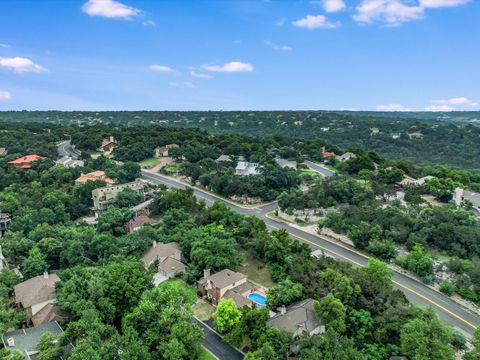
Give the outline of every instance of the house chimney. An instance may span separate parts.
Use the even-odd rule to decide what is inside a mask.
[[[281,315],[285,315],[286,313],[286,308],[283,304],[280,308],[280,313]]]
[[[114,142],[114,137],[112,136],[110,136],[110,141],[113,142]]]
[[[157,247],[157,241],[155,240],[153,240],[152,247],[155,248]]]
[[[7,340],[7,344],[9,347],[13,347],[15,346],[15,342],[13,337],[9,337]]]
[[[49,277],[48,271],[45,271],[43,274],[44,279],[48,279]]]
[[[204,269],[204,278],[208,278],[210,275],[210,269]]]

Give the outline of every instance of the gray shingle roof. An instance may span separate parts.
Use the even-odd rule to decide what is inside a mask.
[[[246,279],[246,275],[243,274],[238,272],[233,271],[229,269],[224,269],[208,277],[208,278],[216,287],[220,288],[224,288],[240,281],[244,279]]]
[[[312,298],[296,303],[288,307],[285,314],[277,314],[267,321],[267,325],[278,328],[279,329],[293,334],[301,327],[309,333],[311,332],[320,326],[320,321],[314,309]]]
[[[163,243],[159,243],[151,247],[143,254],[142,258],[146,266],[150,266],[157,258],[163,258],[167,257],[172,256],[179,251],[180,251],[180,247],[178,243],[174,242],[171,242],[166,244]]]

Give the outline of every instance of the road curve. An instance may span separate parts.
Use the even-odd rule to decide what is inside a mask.
[[[71,144],[71,140],[66,140],[58,145],[57,147],[58,153],[61,157],[68,156],[77,161],[80,155],[79,151],[74,149]]]
[[[435,308],[440,317],[444,322],[460,331],[470,338],[475,330],[480,324],[480,316],[459,304],[453,300],[419,281],[405,274],[395,271],[393,279],[394,286],[402,291],[413,304],[424,306],[431,306]],[[245,208],[227,201],[220,197],[194,187],[195,196],[204,199],[208,207],[217,201],[223,201],[232,209],[244,215],[254,215],[262,219],[270,230],[275,229],[286,229],[292,237],[308,244],[313,249],[319,249],[336,258],[350,262],[357,266],[363,266],[368,262],[368,257],[351,248],[329,240],[320,236],[311,234],[282,222],[267,217],[267,213],[273,210],[277,207],[276,203],[257,208]],[[142,169],[142,176],[146,179],[155,183],[177,188],[185,188],[186,185],[176,180]]]

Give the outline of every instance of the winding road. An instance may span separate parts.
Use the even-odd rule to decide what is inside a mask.
[[[446,296],[415,279],[405,274],[395,271],[393,279],[394,286],[402,291],[413,304],[424,306],[431,306],[435,308],[440,317],[445,323],[458,330],[468,337],[472,336],[474,331],[480,324],[480,315],[473,312]],[[347,261],[357,266],[364,266],[368,262],[368,257],[349,247],[327,239],[323,237],[306,232],[298,228],[270,218],[266,215],[279,206],[275,203],[255,208],[246,208],[235,204],[227,200],[203,190],[193,187],[195,196],[204,200],[209,207],[216,201],[221,201],[237,212],[246,215],[255,215],[264,221],[269,229],[286,229],[291,236],[309,245],[313,250],[320,249],[329,255],[341,260]],[[184,188],[188,185],[174,179],[146,170],[142,170],[142,176],[153,183],[160,184],[175,188]]]
[[[74,149],[71,144],[71,140],[66,140],[59,144],[57,147],[58,154],[62,157],[66,156],[70,156],[73,160],[78,160],[81,154],[78,150]]]

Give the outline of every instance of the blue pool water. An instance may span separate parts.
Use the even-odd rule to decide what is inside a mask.
[[[259,293],[255,292],[248,294],[248,298],[258,305],[262,307],[266,306],[267,302],[267,300],[265,296]]]

